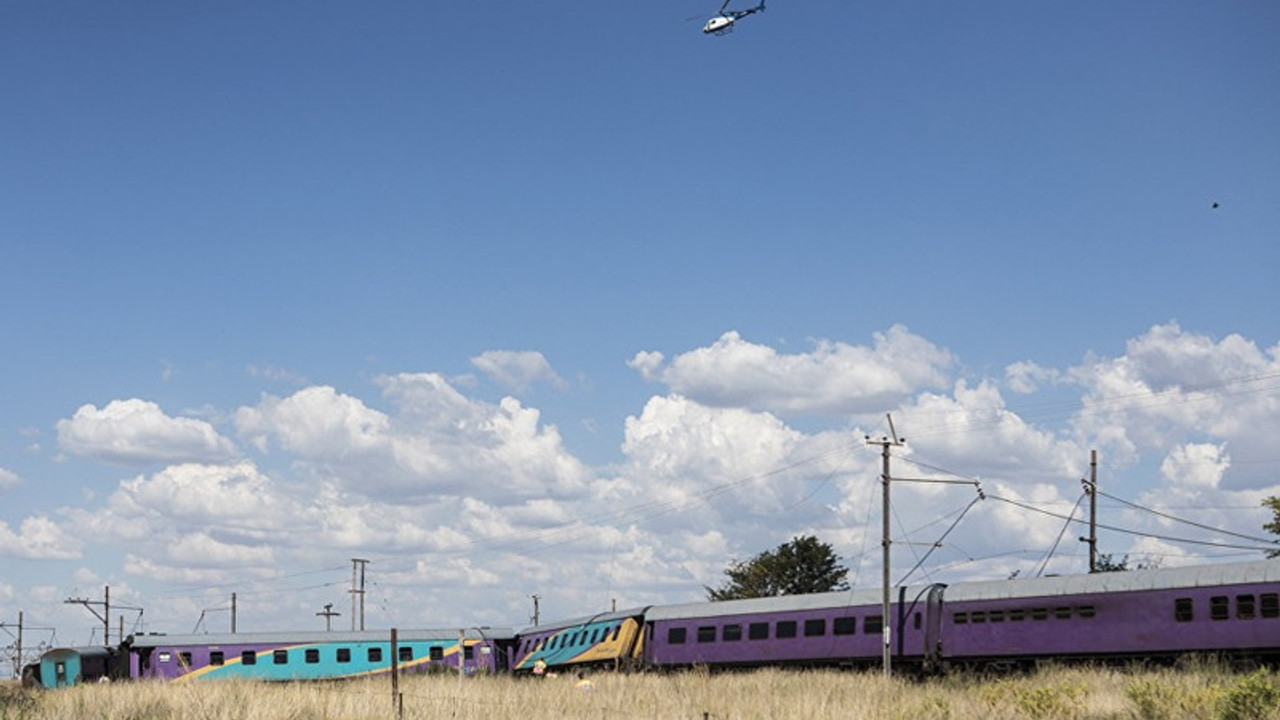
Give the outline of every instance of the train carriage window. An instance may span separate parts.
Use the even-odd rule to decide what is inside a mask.
[[[158,656],[158,661],[161,663],[166,663],[170,662],[172,657],[169,652],[160,652]]]
[[[1072,607],[1058,607],[1054,609],[1054,616],[1058,619],[1070,619],[1072,616]]]
[[[838,617],[833,620],[833,633],[836,635],[851,635],[856,633],[857,617]]]
[[[993,623],[1002,622],[1005,620],[1005,615],[1004,611],[999,610],[989,611],[988,617],[989,621]]]
[[[1079,617],[1089,619],[1095,617],[1096,613],[1095,607],[1091,605],[1086,605],[1076,608],[1076,612]]]
[[[785,638],[794,638],[797,634],[797,621],[780,621],[776,623],[775,633],[775,637],[780,639]]]
[[[225,655],[223,651],[211,651],[209,663],[212,666],[221,666],[225,664]]]
[[[883,632],[883,618],[879,615],[872,615],[866,617],[864,620],[864,634],[877,634]]]
[[[920,630],[922,626],[922,614],[919,612],[915,612],[913,615],[913,628],[916,630]]]
[[[1280,617],[1280,594],[1272,593],[1267,593],[1260,596],[1260,613],[1262,618],[1275,618]]]
[[[722,630],[722,641],[733,642],[740,641],[742,638],[742,625],[738,624],[731,624],[723,626]]]
[[[673,627],[668,630],[667,642],[670,644],[684,644],[686,641],[687,633],[687,629],[682,627]]]
[[[336,649],[336,661],[339,663],[349,663],[351,660],[351,652],[350,648],[341,647]]]
[[[182,667],[189,668],[192,666],[192,655],[190,651],[186,652],[179,652],[179,660]]]
[[[953,614],[953,623],[957,625],[963,625],[968,623],[968,619],[969,617],[967,613],[959,612]]]
[[[714,626],[701,626],[697,628],[697,643],[708,643],[715,642],[717,633],[717,628]]]
[[[975,611],[970,614],[970,621],[976,624],[985,623],[987,618],[985,612],[981,611]]]
[[[598,627],[592,634],[590,643],[593,645],[597,644],[599,642],[602,629]]]
[[[397,648],[399,661],[404,662],[408,662],[414,660],[414,654],[412,646],[401,646]]]
[[[474,657],[474,649],[475,649],[473,645],[466,645],[463,649],[463,656],[464,660],[472,660]]]
[[[289,651],[284,649],[281,649],[273,651],[273,664],[280,665],[288,664],[289,660]]]
[[[442,646],[431,646],[429,649],[429,659],[432,661],[441,661],[444,657],[444,650]]]
[[[304,661],[308,664],[318,664],[320,660],[320,652],[318,648],[305,649]]]
[[[257,651],[243,651],[241,654],[241,663],[244,665],[255,665],[257,660]]]
[[[1210,596],[1210,620],[1225,620],[1229,618],[1229,600],[1228,596]]]
[[[1026,609],[1014,609],[1009,611],[1008,612],[1008,619],[1012,622],[1020,622],[1026,619]]]
[[[1251,619],[1255,617],[1255,600],[1253,595],[1239,595],[1236,599],[1236,617],[1240,619]]]
[[[1033,608],[1030,612],[1032,620],[1039,621],[1047,620],[1049,616],[1049,611],[1045,608]]]
[[[805,637],[811,637],[824,636],[826,633],[826,623],[825,619],[819,618],[806,620],[804,624],[804,633]]]
[[[765,640],[769,639],[769,624],[765,622],[749,623],[748,630],[748,636],[750,640]]]
[[[367,649],[367,660],[371,663],[378,663],[382,662],[382,649],[379,647],[371,647]]]
[[[1194,618],[1194,612],[1193,599],[1189,598],[1176,598],[1174,612],[1176,622],[1191,622]]]

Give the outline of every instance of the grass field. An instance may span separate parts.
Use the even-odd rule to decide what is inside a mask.
[[[570,720],[800,720],[999,720],[1019,718],[1086,720],[1275,720],[1280,719],[1280,679],[1264,669],[1243,675],[1204,665],[1198,667],[1152,671],[1060,668],[1006,678],[951,677],[919,681],[882,678],[878,673],[764,670],[731,674],[686,673],[592,676],[593,688],[585,693],[568,677],[541,679],[425,677],[405,677],[401,684],[403,718]],[[390,720],[401,716],[401,704],[392,697],[389,679],[339,683],[271,684],[240,682],[192,684],[121,683],[87,686],[53,692],[23,690],[11,683],[0,689],[0,720]]]

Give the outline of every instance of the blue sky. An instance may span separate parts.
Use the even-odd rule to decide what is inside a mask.
[[[148,607],[148,629],[180,631],[241,586],[243,628],[281,627],[329,601],[343,607],[350,556],[372,557],[383,591],[376,624],[523,623],[531,593],[544,595],[544,617],[586,614],[616,597],[623,606],[694,599],[732,558],[746,558],[802,532],[817,533],[872,579],[876,454],[858,442],[892,411],[913,457],[1068,513],[1093,448],[1116,495],[1183,508],[1198,521],[1252,534],[1266,518],[1257,501],[1279,491],[1273,438],[1280,429],[1280,248],[1280,10],[1273,2],[871,3],[778,0],[722,38],[697,31],[718,4],[669,0],[620,8],[564,3],[86,2],[0,1],[0,339],[0,623],[22,609],[69,641],[87,641],[92,617],[60,600],[102,591]],[[943,577],[1035,572],[1063,521],[983,506],[967,542],[936,565],[1008,551],[1000,560],[939,569]],[[963,508],[969,498],[904,489],[902,533]],[[1183,563],[1200,549],[1116,534],[1105,549]],[[1109,507],[1114,524],[1157,529],[1157,519]],[[1078,546],[1056,571],[1080,570]]]

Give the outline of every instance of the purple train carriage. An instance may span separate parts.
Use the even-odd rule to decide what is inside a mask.
[[[897,588],[890,609],[891,650],[895,664],[926,669],[954,666],[1024,665],[1043,660],[1087,660],[1166,659],[1189,653],[1209,653],[1266,662],[1280,659],[1280,561],[1261,561],[1180,568]],[[871,666],[882,660],[884,625],[880,591],[851,591],[820,594],[655,607],[645,613],[644,660],[655,667],[704,665],[714,667],[792,664]]]
[[[131,678],[187,681],[237,678],[259,680],[323,680],[361,677],[389,673],[394,665],[404,674],[463,669],[466,674],[492,674],[508,672],[509,660],[507,650],[515,633],[510,629],[483,628],[464,630],[399,630],[393,647],[389,631],[265,633],[201,635],[143,635],[130,637],[124,645],[128,658],[128,673]]]

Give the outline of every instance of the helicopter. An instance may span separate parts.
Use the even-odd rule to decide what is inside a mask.
[[[702,33],[720,35],[732,31],[734,23],[744,17],[765,10],[765,0],[760,0],[758,5],[741,10],[729,10],[728,6],[732,0],[725,0],[718,14],[706,22],[702,29]]]

